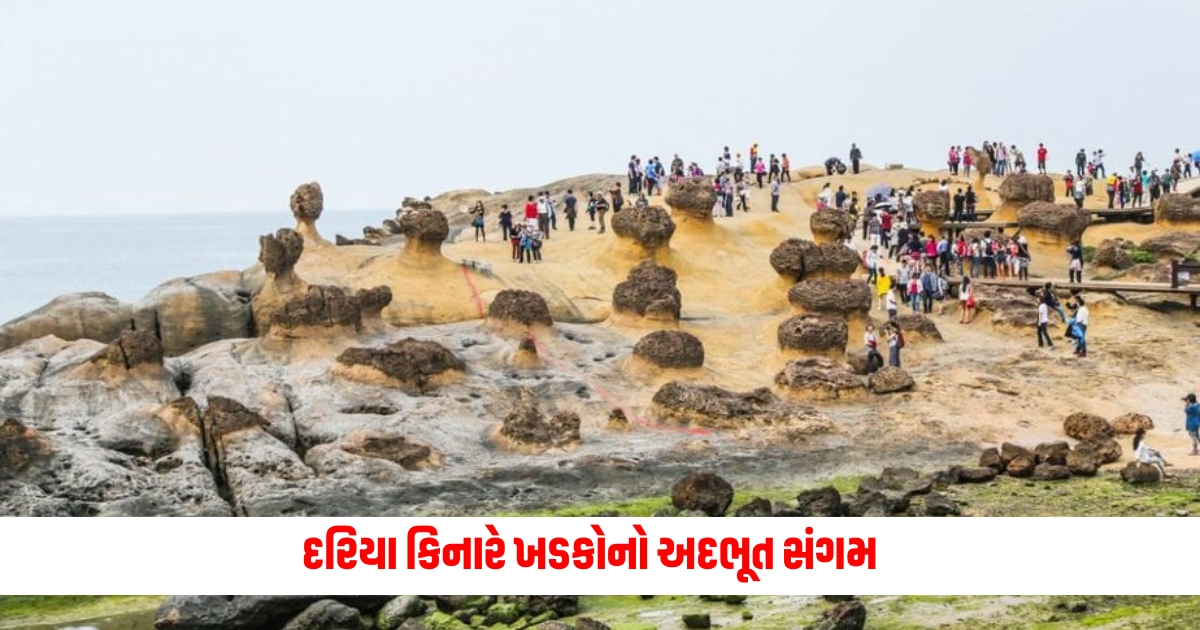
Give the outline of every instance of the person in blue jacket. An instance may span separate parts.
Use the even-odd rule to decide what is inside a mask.
[[[1200,404],[1197,403],[1197,398],[1195,393],[1190,393],[1182,399],[1185,403],[1185,427],[1188,434],[1192,440],[1192,447],[1191,455],[1200,455]]]

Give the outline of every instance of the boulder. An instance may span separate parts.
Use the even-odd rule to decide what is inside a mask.
[[[767,388],[761,388],[747,392],[738,393],[715,386],[673,381],[665,384],[653,395],[652,410],[655,416],[666,422],[720,429],[741,428],[752,423],[769,425],[794,424],[798,423],[815,432],[832,430],[832,426],[814,411],[782,401]]]
[[[1117,417],[1111,423],[1112,430],[1115,434],[1132,435],[1136,433],[1139,429],[1146,431],[1154,429],[1154,421],[1148,416],[1140,413],[1130,412]]]
[[[1092,449],[1085,446],[1078,446],[1067,454],[1065,465],[1072,474],[1078,476],[1094,476],[1097,472],[1098,468],[1101,463],[1099,455]]]
[[[1159,198],[1154,208],[1154,214],[1156,222],[1170,223],[1191,223],[1200,222],[1200,198],[1191,195],[1181,194],[1167,194]]]
[[[659,330],[651,333],[641,338],[634,347],[633,355],[661,368],[697,368],[702,366],[704,361],[704,346],[698,338],[688,332],[669,330]]]
[[[1072,205],[1059,205],[1044,201],[1035,201],[1023,207],[1018,212],[1017,221],[1021,230],[1040,230],[1046,233],[1053,235],[1066,242],[1073,242],[1079,240],[1092,219],[1088,210],[1079,209]]]
[[[15,476],[36,462],[47,459],[53,451],[52,443],[39,432],[14,419],[9,418],[0,423],[0,481]]]
[[[846,279],[861,266],[861,261],[856,251],[839,243],[827,243],[819,244],[796,238],[790,238],[778,245],[770,254],[770,263],[777,273],[789,281],[796,282],[809,278],[824,277],[834,279]]]
[[[1161,481],[1162,477],[1161,473],[1157,467],[1151,464],[1145,464],[1138,462],[1129,462],[1121,471],[1121,477],[1123,481],[1133,484],[1156,483]]]
[[[711,628],[712,624],[709,613],[683,613],[681,619],[684,627],[690,630],[699,630]]]
[[[615,287],[613,294],[613,308],[617,312],[665,321],[676,321],[680,318],[681,304],[681,294],[676,287],[677,274],[674,270],[646,260],[640,263],[631,270],[626,279]]]
[[[575,596],[501,596],[498,601],[508,603],[518,603],[527,615],[534,617],[540,616],[548,612],[554,617],[561,618],[575,616],[579,611],[579,598]]]
[[[504,419],[498,434],[513,446],[522,450],[542,451],[553,448],[566,448],[580,444],[580,419],[578,414],[571,412],[559,412],[548,420],[542,411],[531,389],[521,387],[518,402]]]
[[[731,484],[716,474],[709,472],[694,472],[677,481],[673,486],[671,491],[672,505],[678,510],[696,510],[712,517],[723,516],[732,501],[734,492]]]
[[[380,609],[376,619],[376,627],[380,630],[395,630],[408,619],[419,617],[426,612],[426,603],[418,596],[412,595],[398,596],[391,600]]]
[[[874,394],[884,394],[900,392],[911,390],[915,384],[913,378],[902,368],[891,366],[885,366],[874,372],[868,378],[868,387]]]
[[[791,395],[814,400],[826,400],[852,397],[864,393],[865,382],[863,378],[854,373],[850,366],[822,357],[809,357],[809,358],[790,360],[775,378],[776,385],[784,389]]]
[[[676,212],[690,219],[696,219],[706,222],[712,222],[712,209],[716,202],[716,196],[711,178],[701,178],[694,180],[684,180],[669,184],[667,188],[664,201]]]
[[[771,502],[764,498],[760,497],[755,497],[738,508],[733,515],[736,517],[768,517],[773,516]]]
[[[402,436],[361,429],[348,433],[337,446],[342,450],[357,456],[389,461],[399,465],[407,470],[422,470],[435,465],[438,458],[429,446],[412,441]]]
[[[1108,421],[1098,415],[1082,412],[1077,412],[1070,415],[1064,420],[1063,429],[1068,436],[1080,441],[1086,441],[1098,436],[1109,437],[1113,435],[1113,430]]]
[[[612,630],[610,626],[604,623],[588,617],[578,617],[575,622],[574,630]]]
[[[160,338],[164,354],[168,356],[181,355],[207,344],[224,339],[248,338],[253,336],[253,324],[250,306],[250,292],[240,272],[228,271],[172,280],[153,289],[135,305],[133,315],[136,328],[152,332]]]
[[[626,209],[613,215],[611,221],[612,230],[618,237],[630,239],[646,250],[653,250],[668,246],[676,227],[668,212],[660,206],[651,206],[644,208],[638,208]]]
[[[999,472],[1004,470],[1006,465],[1002,460],[999,450],[994,446],[983,451],[980,457],[979,466],[990,468]]]
[[[1049,464],[1058,466],[1062,466],[1066,465],[1068,455],[1070,452],[1070,447],[1068,443],[1064,441],[1055,441],[1040,444],[1033,450],[1038,464]]]
[[[1098,459],[1098,463],[1102,465],[1116,462],[1120,460],[1123,452],[1121,446],[1112,438],[1098,435],[1082,442],[1077,448],[1085,448],[1089,449],[1095,453]]]
[[[344,350],[336,359],[337,363],[350,369],[341,372],[348,377],[368,382],[385,382],[422,393],[432,390],[450,378],[464,372],[467,365],[448,349],[434,341],[420,340],[409,337],[380,348],[367,348],[355,347]]]
[[[308,287],[304,293],[284,300],[277,310],[270,313],[269,330],[273,336],[286,337],[304,336],[313,329],[323,329],[333,331],[349,330],[356,331],[361,328],[361,311],[357,301],[341,287],[313,285]]]
[[[836,318],[810,314],[803,314],[792,317],[780,324],[777,331],[778,344],[783,349],[815,352],[844,351],[848,338],[848,326],[844,320]]]
[[[1042,463],[1035,466],[1032,475],[1032,479],[1040,481],[1062,480],[1069,479],[1072,475],[1070,469],[1065,465],[1059,465],[1047,463]]]
[[[913,201],[914,211],[919,221],[924,224],[936,224],[944,221],[950,216],[952,209],[950,191],[927,190],[925,191],[918,191],[914,194]]]
[[[1195,257],[1200,247],[1200,231],[1173,231],[1150,237],[1140,243],[1138,248],[1162,257],[1177,258],[1184,258]]]
[[[1019,457],[1025,457],[1032,460],[1036,463],[1036,455],[1025,447],[1007,442],[1002,444],[1000,451],[1000,461],[1003,468],[1007,468],[1008,464]]]
[[[439,211],[430,209],[422,209],[408,212],[399,218],[398,224],[401,232],[406,238],[405,248],[407,252],[440,253],[441,244],[449,237],[449,224],[445,215]]]
[[[67,341],[86,339],[107,343],[117,338],[121,331],[131,328],[133,313],[132,307],[103,293],[89,292],[67,294],[57,297],[41,307],[0,326],[0,352],[31,340],[51,335]]]
[[[1103,240],[1096,248],[1092,264],[1117,269],[1128,269],[1134,265],[1132,257],[1128,250],[1132,243],[1121,238]]]
[[[310,182],[297,187],[291,196],[290,201],[291,211],[297,222],[296,231],[305,238],[320,238],[316,230],[316,222],[320,217],[323,211],[323,192],[318,182]]]
[[[132,370],[143,365],[155,366],[161,368],[163,364],[163,349],[160,341],[152,332],[141,330],[128,330],[120,332],[119,337],[89,359],[90,363],[102,366],[108,366],[123,370]]]
[[[392,597],[386,596],[171,596],[158,609],[154,624],[155,630],[261,630],[265,628],[281,628],[290,620],[303,612],[315,603],[324,600],[333,600],[371,615]]]
[[[1054,180],[1047,175],[1023,173],[1014,173],[1006,177],[999,187],[997,192],[1005,204],[1027,204],[1040,201],[1052,204],[1056,198]]]
[[[171,426],[156,414],[157,409],[133,408],[125,408],[93,419],[92,427],[95,431],[97,444],[104,448],[134,456],[156,458],[164,456],[176,450],[179,445],[179,440]]]
[[[550,327],[553,323],[545,298],[535,292],[516,289],[504,289],[497,294],[488,307],[488,322],[493,323],[516,323],[528,327],[538,325]]]
[[[367,626],[363,621],[360,612],[356,609],[331,599],[324,599],[315,602],[298,615],[292,619],[284,626],[282,630],[366,630]]]
[[[1031,476],[1036,465],[1036,458],[1029,452],[1019,455],[1012,459],[1006,466],[1005,471],[1009,476],[1021,478]]]
[[[839,491],[831,486],[802,491],[797,497],[797,510],[800,516],[811,517],[837,517],[846,515],[846,509]]]
[[[834,209],[827,209],[814,212],[810,215],[810,227],[816,242],[840,244],[853,236],[854,230],[854,220],[848,211]]]
[[[838,603],[823,613],[821,618],[814,627],[817,630],[860,630],[864,628],[867,616],[866,606],[858,599],[853,601]]]
[[[923,498],[923,504],[924,508],[923,512],[925,516],[937,517],[956,516],[961,515],[961,509],[958,503],[944,494],[940,493],[931,493]]]
[[[961,468],[956,471],[955,479],[959,483],[983,483],[993,481],[997,475],[997,470],[987,467],[980,467],[976,468]]]
[[[862,281],[850,279],[841,280],[809,279],[797,283],[788,290],[788,299],[792,305],[808,313],[821,313],[845,315],[851,313],[864,313],[870,310],[873,298],[870,286]]]
[[[906,341],[917,339],[927,339],[939,341],[943,341],[943,337],[935,322],[924,314],[908,313],[897,314],[896,321],[903,333]]]

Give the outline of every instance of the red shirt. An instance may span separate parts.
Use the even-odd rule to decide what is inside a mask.
[[[1040,147],[1037,151],[1037,157],[1039,161],[1045,161],[1047,156],[1047,151],[1044,147]]]
[[[530,202],[526,204],[524,212],[526,219],[538,219],[538,205],[534,202]]]

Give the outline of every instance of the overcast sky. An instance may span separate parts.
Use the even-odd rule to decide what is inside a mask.
[[[941,167],[947,146],[1000,138],[1028,150],[1046,141],[1055,170],[1064,170],[1079,147],[1107,149],[1109,167],[1126,164],[1137,149],[1161,165],[1175,148],[1200,149],[1195,119],[1200,86],[1192,77],[1200,57],[1193,30],[1200,21],[1200,3],[1191,1],[915,2],[668,1],[204,2],[3,0],[0,4],[0,215],[269,210],[284,207],[296,183],[319,179],[330,207],[392,209],[401,198],[466,187],[499,189],[544,183],[575,174],[621,171],[630,153],[669,157],[675,151],[710,168],[723,144],[744,152],[756,140],[765,152],[788,152],[796,165],[819,162],[858,141],[869,162]]]

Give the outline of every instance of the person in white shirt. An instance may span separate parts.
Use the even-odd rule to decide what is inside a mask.
[[[1054,344],[1048,332],[1049,314],[1049,308],[1044,298],[1039,303],[1037,309],[1037,338],[1039,348],[1047,346],[1053,350]]]
[[[1077,342],[1075,354],[1080,357],[1086,357],[1088,348],[1087,343],[1087,335],[1090,313],[1081,296],[1076,296],[1075,300],[1078,305],[1075,315],[1075,320],[1080,332]]]
[[[872,244],[866,254],[865,261],[868,272],[867,282],[871,284],[875,283],[877,276],[877,269],[879,261],[878,245]]]
[[[830,208],[832,206],[833,194],[829,183],[826,183],[818,195],[817,199],[818,201],[818,210],[822,210]]]
[[[538,197],[537,203],[538,219],[536,228],[544,234],[550,229],[550,208],[547,196],[544,194]]]
[[[889,317],[889,319],[895,319],[897,314],[897,307],[896,292],[895,288],[890,289],[885,296],[885,307]]]
[[[1136,460],[1141,464],[1155,466],[1159,471],[1163,479],[1168,477],[1164,467],[1169,466],[1165,461],[1160,451],[1150,448],[1145,440],[1145,429],[1139,428],[1135,434],[1132,442]]]

